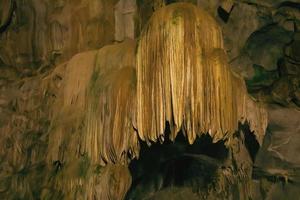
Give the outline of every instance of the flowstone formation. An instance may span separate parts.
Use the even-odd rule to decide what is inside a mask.
[[[192,145],[197,135],[208,132],[215,141],[230,137],[238,128],[238,121],[243,123],[248,120],[252,131],[257,135],[258,141],[262,142],[267,122],[266,113],[264,109],[254,103],[249,97],[243,80],[232,73],[229,68],[223,46],[223,41],[221,31],[214,19],[204,11],[191,4],[177,3],[163,8],[154,13],[149,22],[142,33],[137,52],[137,100],[138,104],[137,117],[137,128],[141,139],[148,141],[155,141],[164,135],[166,121],[170,124],[171,133],[170,137],[173,141],[181,128]]]
[[[1,126],[1,168],[3,169],[0,174],[0,197],[4,199],[89,199],[110,200],[124,199],[162,199],[159,193],[155,194],[159,190],[171,191],[174,185],[197,199],[248,199],[252,197],[251,188],[253,157],[261,143],[267,126],[267,115],[263,106],[249,97],[243,79],[230,71],[223,45],[222,33],[216,21],[205,11],[189,3],[175,3],[156,10],[136,41],[129,39],[117,44],[108,45],[98,50],[87,51],[74,56],[69,61],[62,63],[48,72],[28,79],[29,80],[10,84],[11,92],[20,89],[25,92],[23,96],[18,95],[11,109],[20,111],[18,116],[12,114],[5,126]],[[159,186],[152,189],[135,177],[144,178],[138,174],[146,174],[149,166],[138,168],[130,165],[133,162],[139,162],[141,156],[141,163],[136,166],[144,166],[144,160],[157,160],[160,169],[160,161],[164,161],[167,171],[174,168],[181,163],[183,165],[192,163],[190,166],[179,168],[181,171],[197,172],[196,181],[184,178],[178,186],[177,181],[168,181],[164,177],[159,180]],[[160,153],[148,158],[147,155],[151,155],[151,147],[157,145],[168,149],[162,157]],[[145,154],[145,149],[150,149],[150,154]],[[170,177],[176,178],[175,172]],[[28,116],[33,120],[26,121]],[[209,174],[201,174],[209,170]],[[190,147],[197,150],[189,150]]]
[[[72,58],[64,67],[64,76],[56,103],[53,107],[54,113],[49,131],[48,160],[49,164],[59,161],[64,166],[61,170],[62,175],[55,187],[67,194],[69,199],[123,199],[130,186],[131,178],[126,165],[129,159],[138,155],[138,139],[132,124],[133,119],[135,112],[133,108],[135,97],[135,58],[134,54],[135,46],[135,41],[129,40],[119,44],[106,46],[98,51],[93,51],[79,54]]]

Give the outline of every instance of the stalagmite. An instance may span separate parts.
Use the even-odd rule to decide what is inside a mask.
[[[191,4],[177,3],[162,8],[154,13],[141,35],[137,53],[137,129],[141,139],[150,142],[155,142],[159,139],[163,140],[167,122],[169,123],[171,132],[170,138],[174,140],[178,132],[182,130],[188,139],[189,143],[193,143],[197,135],[208,133],[212,136],[215,142],[222,139],[228,139],[238,128],[238,123],[248,120],[260,143],[267,124],[267,118],[265,110],[248,97],[246,88],[243,80],[232,73],[229,68],[223,46],[221,30],[213,18],[203,10]]]

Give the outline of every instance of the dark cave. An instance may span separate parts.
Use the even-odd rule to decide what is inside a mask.
[[[149,147],[146,143],[142,143],[139,160],[133,160],[129,166],[130,171],[133,179],[131,188],[128,193],[126,199],[147,199],[147,195],[150,195],[162,189],[173,187],[189,187],[196,191],[200,189],[205,190],[209,184],[213,184],[215,174],[217,169],[220,168],[228,157],[229,150],[225,146],[224,141],[218,141],[217,143],[213,143],[212,139],[208,134],[204,134],[195,140],[194,144],[190,145],[182,133],[180,132],[174,142],[167,139],[161,144],[155,143]]]

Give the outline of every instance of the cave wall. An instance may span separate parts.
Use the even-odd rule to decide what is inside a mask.
[[[94,0],[88,1],[71,1],[67,0],[43,1],[28,0],[24,1],[5,0],[1,2],[1,8],[5,11],[3,14],[3,23],[10,24],[5,26],[1,32],[0,44],[1,60],[3,64],[17,68],[25,68],[34,69],[38,68],[42,65],[48,65],[52,62],[62,62],[67,60],[74,54],[92,49],[96,49],[113,42],[114,38],[114,6],[117,1],[98,1]],[[13,10],[11,16],[9,11],[11,9]]]
[[[137,0],[135,9],[129,9],[129,19],[117,24],[118,1],[92,0],[66,0],[44,1],[26,0],[22,1],[0,0],[0,132],[1,136],[0,163],[0,198],[5,199],[52,199],[75,198],[64,194],[68,189],[63,187],[60,170],[65,167],[59,159],[49,164],[45,160],[49,138],[50,120],[53,113],[49,109],[59,95],[61,85],[64,79],[65,63],[78,53],[99,49],[106,45],[129,38],[138,37],[143,27],[155,10],[162,6],[161,1]],[[246,161],[246,168],[254,166],[253,179],[249,180],[251,187],[253,199],[297,199],[299,187],[299,162],[297,158],[299,142],[300,68],[300,35],[299,31],[300,23],[299,1],[268,0],[252,1],[237,1],[200,0],[196,1],[188,1],[204,8],[213,15],[222,28],[225,47],[232,70],[245,78],[249,92],[258,100],[268,104],[269,120],[269,129],[254,164],[247,155],[237,159]],[[97,164],[90,165],[85,155],[81,155],[73,164],[80,167],[74,167],[66,177],[75,175],[79,177],[89,174],[100,174],[103,170],[110,178],[110,174]],[[178,189],[155,192],[153,199],[160,199],[168,193],[177,194],[182,191]],[[86,199],[85,192],[72,192],[78,199]],[[236,145],[244,148],[243,139],[237,137]],[[124,25],[129,22],[130,31],[124,34]],[[104,183],[99,183],[98,176],[96,188],[103,187]],[[116,172],[116,174],[127,174],[126,170]],[[183,194],[191,195],[191,191],[183,190]],[[246,154],[244,149],[234,155]],[[79,186],[75,191],[88,190]],[[126,13],[126,5],[119,13]],[[91,195],[104,195],[96,189],[97,193]],[[164,1],[168,4],[176,1]]]

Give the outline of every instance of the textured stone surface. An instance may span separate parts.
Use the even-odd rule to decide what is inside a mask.
[[[299,150],[300,138],[300,111],[295,108],[287,108],[276,106],[271,106],[269,109],[269,127],[268,134],[265,138],[265,146],[261,149],[255,164],[268,168],[278,168],[285,167],[300,166]],[[288,165],[291,164],[291,166]]]
[[[13,12],[15,8],[13,1],[9,0],[1,0],[0,3],[0,14],[1,12],[0,19],[0,33],[4,32],[6,28],[9,24],[12,17]]]
[[[266,24],[271,23],[270,12],[262,8],[244,3],[238,3],[234,5],[234,6],[231,12],[227,23],[222,23],[224,37],[224,41],[227,52],[230,60],[235,58],[240,55],[247,41],[251,34]]]
[[[135,37],[135,24],[136,6],[136,2],[133,0],[121,0],[116,4],[114,14],[115,12],[115,40],[118,41],[124,41],[125,38],[134,39]]]
[[[213,154],[206,155],[204,150],[193,152],[195,157],[189,157],[190,163],[183,177],[194,173],[195,178],[182,179],[184,184],[173,184],[178,176],[168,174],[163,178],[164,172],[153,173],[142,180],[141,188],[145,195],[151,193],[151,199],[225,199],[242,199],[249,194],[254,200],[298,200],[299,195],[300,171],[299,149],[300,143],[299,111],[300,103],[300,0],[294,0],[166,0],[136,0],[117,0],[0,0],[0,187],[0,199],[93,199],[97,197],[101,199],[110,199],[122,198],[131,181],[128,170],[122,166],[114,165],[104,168],[92,162],[86,154],[78,154],[79,150],[70,150],[68,145],[77,140],[93,141],[93,138],[81,138],[74,132],[78,124],[71,120],[64,125],[72,127],[64,130],[64,137],[49,139],[55,124],[50,122],[54,114],[62,109],[60,105],[55,112],[49,109],[58,98],[66,98],[61,95],[62,86],[68,72],[73,77],[85,74],[88,66],[89,50],[96,50],[106,45],[129,38],[139,38],[140,33],[154,12],[165,5],[177,2],[190,2],[203,8],[210,13],[222,27],[225,48],[233,71],[246,79],[248,90],[258,100],[268,103],[270,120],[267,135],[255,161],[256,144],[244,134],[237,134],[230,149],[224,150],[230,152],[226,160],[215,175],[221,178],[209,190],[202,186],[207,184],[208,170],[214,168],[209,163],[216,163],[217,156]],[[167,157],[183,150],[181,145],[175,144],[177,149],[169,149],[157,165],[150,159],[149,167],[172,170],[173,163],[179,163],[181,158]],[[75,66],[83,68],[77,72],[63,71],[70,59]],[[60,151],[59,156],[45,157],[52,145],[51,140],[58,145],[58,141],[64,141],[53,149],[54,154]],[[73,110],[68,117],[72,118],[77,113]],[[254,164],[253,180],[249,179]],[[116,187],[108,189],[110,183]],[[80,81],[73,84],[80,87]],[[113,63],[118,59],[113,59],[109,61]]]
[[[249,55],[253,63],[254,64],[259,65],[263,67],[269,71],[277,69],[278,60],[284,56],[284,47],[291,42],[292,38],[292,33],[284,30],[283,28],[276,26],[269,25],[269,26],[264,27],[258,31],[253,33],[246,43],[244,51]]]
[[[58,56],[58,62],[68,59],[73,55],[81,51],[98,48],[110,43],[114,40],[114,5],[115,1],[101,1],[92,0],[84,1],[78,0],[74,1],[64,0],[57,0],[53,1],[43,0],[26,0],[24,1],[16,1],[16,7],[9,25],[6,29],[0,36],[0,58],[5,65],[21,68],[31,67],[38,68],[42,65],[46,65],[57,60]],[[5,12],[10,9],[4,7]],[[6,14],[3,18],[7,18]],[[0,1],[3,2],[10,2],[8,1]]]
[[[299,147],[300,143],[300,111],[296,108],[286,108],[279,106],[273,106],[275,105],[269,107],[269,129],[262,147],[259,151],[255,164],[254,176],[256,176],[260,182],[260,187],[263,192],[264,199],[272,199],[285,200],[283,199],[295,200],[299,198],[300,178],[300,162],[299,155],[300,151]]]

